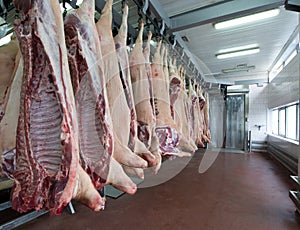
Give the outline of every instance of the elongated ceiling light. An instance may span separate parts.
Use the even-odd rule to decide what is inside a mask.
[[[247,55],[254,54],[260,52],[260,48],[259,50],[258,44],[252,44],[248,45],[242,46],[219,50],[218,54],[216,54],[216,56],[218,59],[222,59],[235,57]]]
[[[277,7],[276,9],[274,9],[258,13],[252,14],[250,15],[237,18],[226,21],[221,22],[214,24],[215,29],[223,29],[227,28],[241,25],[256,21],[273,17],[278,15],[280,11]]]

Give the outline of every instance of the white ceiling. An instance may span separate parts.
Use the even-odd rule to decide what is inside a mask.
[[[177,31],[181,37],[184,36],[188,38],[188,42],[185,42],[190,52],[194,54],[199,62],[202,66],[202,70],[207,78],[209,75],[213,77],[213,81],[222,82],[233,82],[246,81],[256,79],[267,81],[267,74],[272,64],[297,26],[299,21],[299,13],[292,11],[287,11],[282,5],[279,15],[273,18],[242,26],[231,29],[217,30],[212,26],[212,22],[186,29]],[[183,12],[187,13],[192,10],[205,6],[206,8],[217,4],[221,5],[229,1],[197,0],[182,1],[162,0],[158,0],[162,7],[169,17],[178,15]],[[220,60],[215,57],[215,54],[221,49],[251,44],[253,43],[259,44],[260,49],[259,53],[246,56]],[[242,72],[227,74],[222,73],[222,69],[233,68],[241,64],[245,64],[250,66],[254,65],[256,68],[247,72]],[[239,15],[243,15],[242,11]],[[211,15],[212,19],[215,16]]]
[[[159,11],[159,17],[165,20],[169,32],[176,34],[179,37],[185,37],[189,40],[183,44],[192,54],[197,65],[201,66],[201,71],[206,81],[222,83],[238,84],[242,82],[260,81],[267,81],[268,77],[268,72],[271,68],[272,64],[287,42],[299,23],[299,13],[292,11],[288,11],[282,6],[281,6],[279,15],[273,18],[261,21],[232,29],[220,30],[215,30],[212,24],[217,21],[232,17],[237,15],[241,16],[253,12],[257,12],[269,8],[283,4],[284,0],[188,0],[184,1],[164,0],[149,0],[151,10],[156,7]],[[215,57],[216,53],[221,49],[257,43],[260,48],[260,53],[246,56],[220,60]],[[129,23],[134,27],[132,31],[136,33],[138,12],[137,4],[141,4],[146,1],[134,0],[127,0],[130,7]],[[256,66],[247,72],[227,73],[222,73],[222,69],[229,69],[240,65]],[[121,4],[122,0],[114,0],[114,9],[121,15]],[[9,15],[9,26],[12,26],[15,13],[13,9]],[[96,0],[96,7],[100,8],[105,5],[105,0]],[[299,41],[299,35],[297,35],[298,39],[297,44]]]
[[[162,6],[165,10],[169,17],[190,11],[196,9],[211,5],[216,4],[214,3],[226,2],[223,0],[196,0],[182,1],[166,0],[162,0],[158,2],[160,2]]]

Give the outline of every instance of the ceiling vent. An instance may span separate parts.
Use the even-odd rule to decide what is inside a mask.
[[[232,68],[228,68],[222,69],[223,74],[224,73],[228,73],[243,72],[249,72],[249,70],[251,70],[255,69],[255,65],[250,65],[250,66],[246,64],[239,64]]]

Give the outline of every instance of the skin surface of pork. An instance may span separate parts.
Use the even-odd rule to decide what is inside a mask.
[[[123,88],[125,94],[128,107],[130,110],[131,119],[130,122],[130,130],[129,141],[128,145],[131,150],[142,157],[148,162],[148,166],[154,166],[156,163],[155,158],[149,151],[144,144],[138,139],[137,132],[138,125],[137,122],[137,117],[134,102],[132,89],[132,85],[130,73],[130,69],[129,60],[126,43],[127,41],[127,27],[128,7],[126,3],[123,9],[122,23],[118,33],[114,38],[115,45],[120,69],[120,77],[122,82]]]
[[[153,94],[152,83],[151,69],[150,64],[150,43],[152,34],[149,30],[147,41],[143,51],[143,35],[144,25],[143,21],[140,20],[138,37],[136,39],[135,44],[131,52],[129,57],[130,61],[130,66],[132,85],[138,124],[138,137],[151,152],[155,158],[155,163],[153,163],[154,168],[153,169],[155,174],[158,171],[161,165],[161,156],[158,150],[159,145],[158,138],[155,132],[156,118],[155,118]]]

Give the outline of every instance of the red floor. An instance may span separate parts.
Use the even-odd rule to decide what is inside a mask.
[[[203,174],[198,173],[198,168],[204,153],[197,152],[191,159],[176,159],[172,161],[165,162],[158,176],[146,175],[146,180],[143,186],[148,188],[140,188],[134,196],[123,195],[117,199],[107,198],[107,205],[104,211],[97,213],[75,202],[73,204],[76,210],[76,214],[72,215],[66,211],[60,217],[50,217],[46,215],[18,228],[31,230],[50,229],[84,229],[88,230],[99,229],[166,229],[229,230],[300,230],[300,224],[299,216],[295,212],[295,207],[288,195],[288,191],[294,187],[289,178],[289,172],[266,154],[256,153],[247,154],[225,153],[220,153],[212,166]]]

